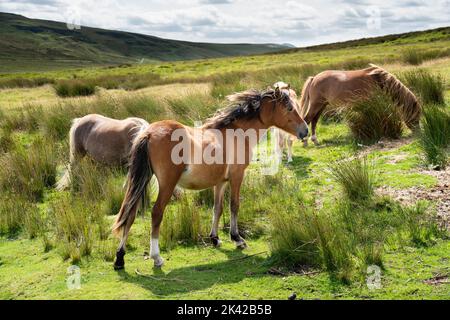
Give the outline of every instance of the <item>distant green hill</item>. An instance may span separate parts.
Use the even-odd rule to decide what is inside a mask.
[[[198,43],[170,40],[140,34],[86,27],[82,26],[80,30],[70,30],[65,23],[44,20],[30,19],[20,15],[5,13],[0,13],[0,64],[11,65],[11,69],[29,69],[35,64],[46,65],[50,68],[61,66],[76,66],[135,63],[143,59],[147,62],[152,60],[163,61],[185,60],[259,54],[274,52],[289,48],[289,45],[265,44],[226,44]]]

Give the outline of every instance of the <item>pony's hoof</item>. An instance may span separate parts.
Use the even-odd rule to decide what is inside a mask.
[[[308,141],[306,140],[303,141],[303,146],[306,147],[308,146]]]
[[[288,158],[287,163],[292,163],[293,161],[293,159],[292,158]]]
[[[155,258],[154,259],[154,268],[161,268],[164,264],[164,260],[159,256]]]
[[[212,238],[212,242],[214,247],[216,248],[220,248],[222,244],[222,241],[218,238]]]
[[[114,270],[119,271],[119,270],[123,270],[125,269],[124,264],[118,264],[114,263]]]
[[[236,242],[236,248],[240,250],[243,250],[247,248],[247,245],[245,241],[244,240],[240,240],[242,241]]]
[[[320,144],[317,138],[318,137],[313,136],[311,139],[315,146],[319,146]]]

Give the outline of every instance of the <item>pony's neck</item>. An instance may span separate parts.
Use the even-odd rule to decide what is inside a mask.
[[[242,129],[245,133],[249,130],[254,130],[256,133],[258,143],[259,142],[261,138],[265,135],[267,131],[272,125],[263,123],[260,118],[254,118],[256,119],[246,120],[237,120],[229,127],[225,129]]]

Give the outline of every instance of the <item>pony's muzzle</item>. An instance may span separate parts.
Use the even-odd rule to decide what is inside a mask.
[[[297,135],[298,139],[302,140],[303,139],[308,136],[309,130],[308,132],[308,127],[305,123],[305,125],[300,125],[298,129],[297,130]]]

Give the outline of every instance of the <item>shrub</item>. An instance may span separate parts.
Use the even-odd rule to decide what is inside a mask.
[[[421,127],[419,137],[421,147],[426,159],[427,163],[440,169],[444,169],[448,163],[450,139],[450,113],[441,107],[431,105],[424,108],[421,123]]]
[[[439,75],[434,75],[427,71],[423,69],[417,69],[409,71],[403,73],[400,77],[405,84],[420,98],[423,104],[444,104],[445,100],[444,96],[445,88],[444,79]]]
[[[331,166],[331,176],[340,184],[349,200],[354,201],[361,201],[370,199],[374,192],[374,175],[366,157],[361,158],[356,156],[355,158],[348,160],[342,160],[335,163]]]
[[[356,141],[364,143],[373,143],[377,142],[382,138],[396,139],[402,136],[403,128],[401,111],[392,100],[391,98],[379,89],[374,89],[373,93],[365,97],[355,97],[354,103],[343,109],[344,118],[351,130],[353,136]]]

